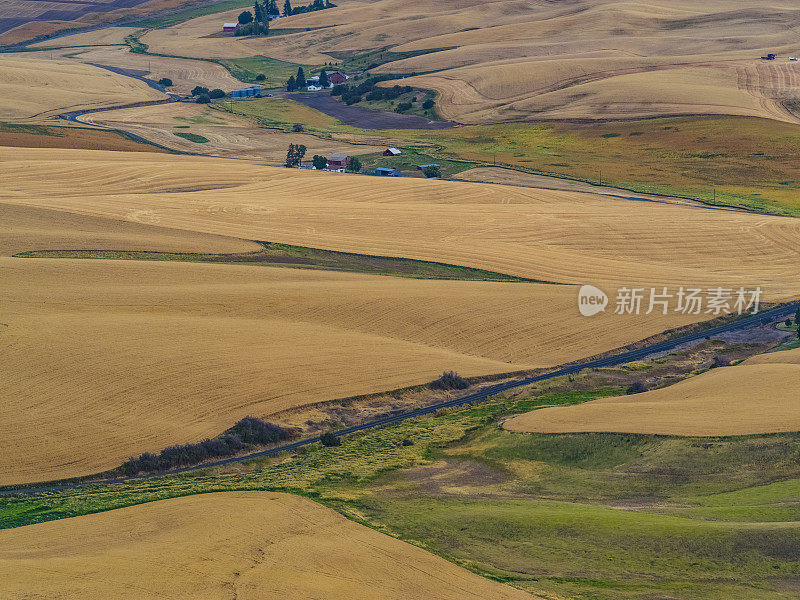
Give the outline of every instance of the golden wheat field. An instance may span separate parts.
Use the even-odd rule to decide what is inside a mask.
[[[466,123],[549,118],[620,118],[675,114],[720,114],[749,115],[796,121],[795,102],[800,96],[800,65],[787,62],[788,56],[800,53],[800,44],[792,30],[798,9],[776,2],[756,5],[744,0],[696,3],[682,0],[652,5],[635,0],[583,0],[568,3],[465,0],[445,3],[422,0],[409,2],[344,0],[338,8],[280,19],[278,27],[298,32],[269,39],[204,38],[219,31],[221,21],[235,17],[235,11],[202,17],[169,28],[151,31],[143,38],[156,51],[189,56],[209,55],[230,58],[260,54],[310,64],[319,64],[361,52],[384,48],[421,55],[399,58],[373,70],[383,73],[428,73],[405,81],[440,93],[438,110],[444,117]],[[769,51],[781,55],[776,63],[762,63],[758,58]]]
[[[286,494],[263,492],[233,492],[208,494],[166,500],[0,532],[0,596],[12,600],[37,597],[90,600],[160,598],[166,600],[186,598],[260,600],[348,600],[352,598],[367,600],[465,600],[474,599],[521,600],[535,597],[505,585],[485,579],[421,549],[358,524],[310,500]]]
[[[56,48],[84,46],[124,45],[126,37],[140,30],[139,28],[133,27],[109,27],[90,31],[61,36],[56,38],[30,44],[30,48]]]
[[[604,285],[763,286],[765,299],[778,300],[800,295],[800,284],[795,275],[799,254],[800,224],[794,219],[723,210],[622,199],[585,193],[469,183],[407,179],[377,180],[364,176],[321,173],[256,166],[239,161],[140,154],[135,156],[101,152],[24,150],[0,150],[0,175],[11,185],[0,193],[0,201],[51,208],[250,239],[268,240],[329,249],[448,262],[553,282]]]
[[[59,59],[49,59],[30,55],[16,54],[4,54],[0,63],[0,120],[36,120],[41,121],[54,118],[59,113],[80,109],[99,107],[143,101],[165,99],[165,95],[139,81],[96,67]]]
[[[87,48],[66,48],[52,51],[52,56],[63,56],[69,60],[83,63],[110,66],[135,71],[153,80],[157,81],[164,77],[171,79],[174,83],[168,90],[173,93],[188,94],[195,86],[200,85],[211,89],[218,88],[228,92],[233,89],[242,87],[242,83],[233,77],[222,65],[208,61],[154,56],[130,52],[129,47],[107,46],[99,46]],[[96,34],[100,35],[104,30],[99,30],[86,35]],[[40,54],[49,57],[50,52]],[[61,41],[55,39],[53,43]]]
[[[309,156],[316,154],[327,156],[333,153],[358,154],[381,151],[383,147],[351,144],[345,142],[320,138],[309,134],[295,133],[288,134],[278,130],[261,128],[250,119],[210,108],[206,105],[182,102],[109,111],[83,116],[83,121],[105,127],[123,129],[173,149],[191,152],[201,152],[209,156],[244,158],[267,161],[273,164],[283,164],[289,144],[304,144],[309,150]],[[185,133],[191,133],[202,136],[207,142],[196,142],[179,136]]]
[[[10,204],[0,204],[0,257],[7,257],[19,252],[38,250],[148,250],[164,252],[209,252],[214,253],[237,252],[248,252],[261,248],[258,244],[242,239],[160,227],[110,219]]]
[[[0,385],[3,398],[0,481],[4,484],[76,476],[115,467],[132,454],[213,436],[247,415],[264,416],[300,405],[428,382],[448,368],[470,376],[559,363],[606,350],[691,320],[682,316],[614,319],[609,317],[574,322],[575,289],[570,286],[418,280],[282,268],[132,261],[0,258],[5,286],[0,294],[3,323],[0,340],[7,377]],[[164,247],[164,242],[154,234],[154,246]]]
[[[113,467],[132,454],[217,434],[245,415],[262,416],[304,404],[426,382],[447,368],[474,375],[553,365],[599,353],[708,316],[662,315],[578,317],[575,285],[521,284],[420,280],[255,266],[100,260],[2,258],[0,264],[6,285],[0,293],[5,326],[0,333],[6,370],[20,375],[3,381],[2,395],[15,401],[3,407],[3,484],[84,474]],[[762,285],[769,300],[796,296],[799,225],[789,219],[677,205],[624,201],[590,194],[493,185],[403,179],[379,182],[369,177],[280,169],[220,159],[73,150],[0,149],[0,175],[7,184],[0,196],[6,207],[5,254],[32,249],[117,249],[223,251],[252,249],[254,239],[373,254],[436,260],[566,283],[687,285],[691,283]]]
[[[669,435],[706,436],[744,435],[796,431],[800,430],[800,398],[797,392],[797,380],[800,375],[800,349],[759,355],[733,367],[717,368],[669,387],[624,397],[605,398],[574,406],[548,408],[513,417],[504,422],[504,428],[517,432],[565,433],[570,432],[612,432]]]

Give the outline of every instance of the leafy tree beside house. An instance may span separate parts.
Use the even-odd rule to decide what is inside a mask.
[[[312,159],[312,163],[315,169],[320,170],[324,170],[327,166],[327,157],[319,155],[314,155]]]
[[[355,173],[360,172],[362,168],[362,164],[360,160],[356,157],[352,157],[345,170]]]
[[[298,88],[302,88],[306,86],[306,79],[304,71],[301,65],[298,69],[296,77],[296,83]]]
[[[253,14],[249,11],[244,11],[238,15],[238,23],[241,25],[245,25],[253,22],[254,18],[253,19]]]
[[[330,83],[327,73],[324,68],[320,71],[319,82],[319,86],[323,88],[324,89],[329,87]]]

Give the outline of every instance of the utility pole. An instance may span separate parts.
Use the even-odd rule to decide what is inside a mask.
[[[716,189],[714,186],[713,191],[713,203],[716,204]]]
[[[603,182],[602,177],[602,168],[599,168],[599,186],[602,186]]]

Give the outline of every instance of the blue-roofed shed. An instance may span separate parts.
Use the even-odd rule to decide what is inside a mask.
[[[400,172],[398,169],[385,167],[379,167],[375,169],[374,175],[379,176],[391,176],[396,177],[400,176]]]

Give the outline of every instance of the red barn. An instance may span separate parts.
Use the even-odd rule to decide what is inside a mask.
[[[341,72],[337,71],[328,74],[328,78],[331,83],[335,85],[339,85],[345,82],[349,78]]]
[[[345,169],[350,162],[350,157],[346,155],[342,154],[332,154],[328,159],[328,169],[330,170]]]
[[[236,32],[236,31],[238,27],[238,23],[224,23],[223,26],[223,32],[227,33],[231,33]]]

